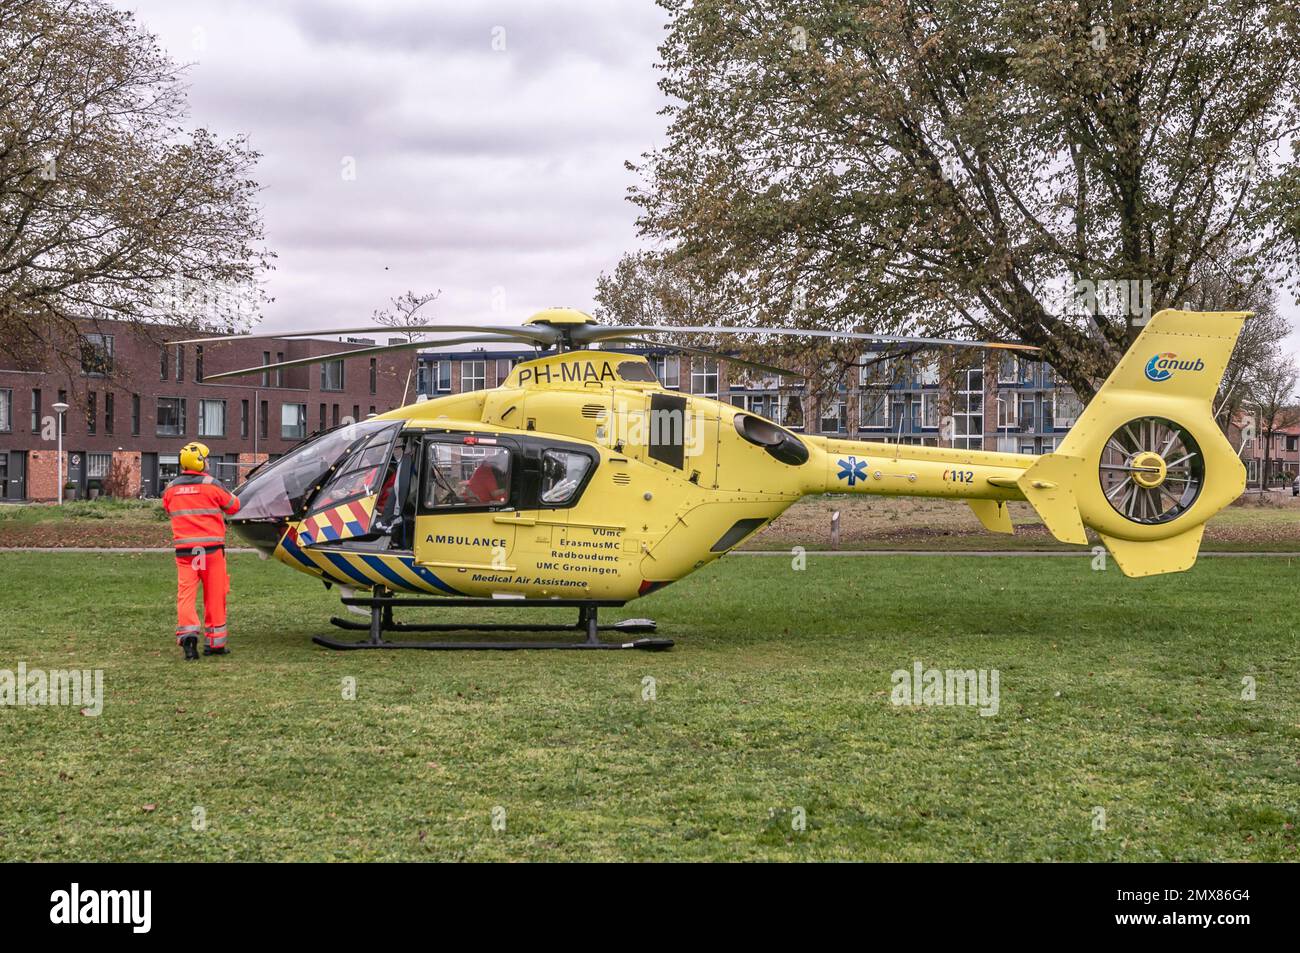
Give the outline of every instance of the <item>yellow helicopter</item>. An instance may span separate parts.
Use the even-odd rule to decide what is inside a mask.
[[[1247,313],[1164,310],[1152,317],[1055,452],[1040,456],[860,441],[799,434],[728,403],[664,389],[643,357],[595,346],[634,343],[667,332],[843,337],[890,343],[1031,349],[1021,345],[772,328],[604,326],[578,310],[550,308],[519,326],[415,325],[399,330],[468,334],[435,343],[526,342],[551,352],[518,364],[500,387],[427,400],[322,433],[252,472],[236,492],[242,507],[232,522],[241,537],[281,562],[342,588],[344,604],[369,610],[370,623],[334,618],[335,626],[369,631],[362,641],[315,638],[329,648],[668,648],[671,639],[600,640],[601,630],[634,635],[655,631],[649,619],[599,626],[596,611],[643,597],[723,556],[808,494],[851,493],[965,499],[989,531],[1011,533],[1008,501],[1027,500],[1059,541],[1084,544],[1092,527],[1129,577],[1187,570],[1195,561],[1206,520],[1241,495],[1246,470],[1213,419],[1211,403]],[[576,625],[410,624],[393,621],[395,606],[577,607]],[[583,639],[554,642],[388,641],[385,632],[577,631]],[[426,340],[350,351],[349,357],[430,346]],[[212,380],[268,371],[260,366],[208,376]],[[768,372],[793,373],[770,365],[718,355]],[[272,369],[320,362],[326,355],[269,365]],[[180,342],[206,344],[249,337],[237,335]]]

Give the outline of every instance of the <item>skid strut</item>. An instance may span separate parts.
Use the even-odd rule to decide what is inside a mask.
[[[652,633],[656,630],[655,622],[645,619],[626,620],[612,625],[598,625],[599,607],[619,607],[625,603],[619,601],[559,600],[525,600],[460,597],[398,597],[388,590],[377,587],[372,596],[344,597],[343,605],[369,608],[371,617],[368,623],[333,617],[330,623],[344,630],[368,632],[368,638],[358,641],[347,641],[321,636],[312,637],[315,643],[334,650],[394,649],[453,650],[616,649],[667,650],[675,644],[670,639],[644,638],[618,642],[603,642],[599,632],[612,632],[628,635]],[[553,608],[576,607],[579,611],[578,621],[573,624],[483,623],[397,623],[393,617],[394,607],[419,608],[432,607]],[[388,632],[498,633],[503,632],[568,632],[583,635],[583,641],[472,642],[468,641],[386,641],[383,635]]]

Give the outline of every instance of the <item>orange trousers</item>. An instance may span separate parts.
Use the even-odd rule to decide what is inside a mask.
[[[224,550],[218,550],[176,557],[177,571],[177,644],[185,636],[205,632],[207,644],[213,648],[225,647],[227,637],[226,603],[229,586]],[[204,625],[199,624],[195,601],[200,583],[203,589]]]

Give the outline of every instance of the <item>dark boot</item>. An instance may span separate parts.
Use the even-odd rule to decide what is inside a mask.
[[[184,653],[184,661],[196,660],[200,657],[197,648],[198,640],[196,635],[188,635],[179,640]]]
[[[203,652],[203,656],[222,655],[229,655],[231,650],[224,646],[223,647],[215,648],[209,645],[205,645]]]

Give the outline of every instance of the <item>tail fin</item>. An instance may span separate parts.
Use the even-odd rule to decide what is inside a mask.
[[[1186,570],[1195,562],[1205,521],[1237,498],[1245,487],[1245,469],[1213,418],[1212,402],[1248,312],[1195,312],[1165,310],[1153,316],[1055,452],[1039,459],[1016,482],[1054,536],[1066,542],[1086,543],[1085,526],[1095,529],[1126,576],[1141,576]]]

